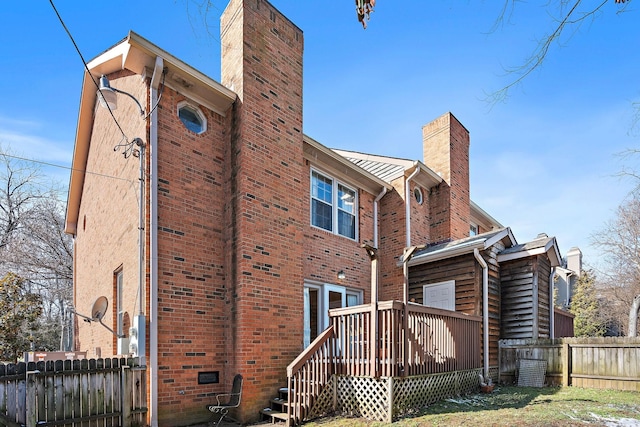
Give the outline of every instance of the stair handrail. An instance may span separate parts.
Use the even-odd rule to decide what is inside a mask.
[[[296,388],[292,387],[296,382],[294,377],[300,374],[302,368],[310,362],[321,348],[327,344],[331,339],[335,337],[333,324],[326,329],[295,359],[287,367],[288,392],[287,401],[287,426],[296,425],[302,422],[306,414],[310,408],[310,401],[318,397],[323,387],[327,383],[331,376],[321,376],[322,381],[316,384],[318,387],[313,387],[314,393],[303,397],[303,390],[300,390],[301,387]],[[324,363],[331,365],[334,363],[330,344],[328,347],[329,352]],[[329,374],[334,371],[333,366],[327,366]]]

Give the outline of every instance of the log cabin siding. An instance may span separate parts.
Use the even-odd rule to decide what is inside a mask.
[[[533,322],[534,315],[533,310],[534,259],[530,258],[502,263],[501,274],[502,315],[501,322],[501,339],[532,338]]]
[[[490,366],[497,366],[499,358],[500,322],[501,318],[501,297],[500,266],[497,260],[497,255],[505,248],[502,242],[498,242],[481,253],[488,267],[488,292],[489,314],[489,362]],[[479,295],[482,299],[482,284],[480,279],[480,290]],[[479,269],[481,275],[481,269],[477,263]],[[482,301],[480,301],[480,308],[482,305]],[[482,308],[479,313],[482,314]]]
[[[453,280],[455,281],[455,311],[471,315],[482,316],[482,301],[483,297],[482,280],[482,269],[472,253],[442,260],[409,267],[409,300],[423,305],[423,286]],[[489,287],[489,366],[497,366],[499,348],[498,344],[500,337],[500,306],[501,302],[500,279],[500,268],[497,261],[497,254],[505,248],[500,243],[480,253],[488,265]],[[484,334],[481,329],[480,343]],[[482,352],[482,346],[478,351]]]
[[[481,315],[481,280],[481,270],[472,254],[470,254],[410,267],[409,278],[409,300],[423,305],[423,286],[453,280],[455,281],[455,307],[457,311],[473,315]]]
[[[549,259],[545,256],[541,255],[501,263],[501,288],[502,304],[501,339],[545,338],[549,336],[550,319],[549,314],[549,279],[551,268]]]
[[[549,338],[550,324],[550,292],[549,281],[551,273],[551,264],[549,260],[546,256],[540,255],[537,257],[538,275],[538,329],[536,338]]]

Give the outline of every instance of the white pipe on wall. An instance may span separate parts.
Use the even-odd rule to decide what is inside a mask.
[[[154,108],[151,113],[150,134],[150,148],[148,152],[150,163],[150,189],[149,193],[150,207],[150,248],[149,252],[150,264],[150,296],[149,331],[150,339],[149,358],[150,380],[150,427],[158,427],[158,327],[157,323],[158,307],[158,256],[157,252],[158,248],[157,221],[158,203],[157,199],[158,189],[158,165],[157,161],[158,153],[158,109]],[[161,57],[157,57],[151,84],[151,105],[155,106],[158,101],[158,89],[165,63]]]
[[[482,268],[483,302],[483,347],[484,377],[488,379],[489,373],[489,315],[488,311],[489,307],[488,296],[488,266],[486,262],[480,254],[476,247],[474,250],[474,256]]]
[[[378,223],[378,214],[379,206],[378,206],[380,199],[387,193],[387,189],[385,186],[382,191],[376,198],[374,201],[374,207],[373,218],[374,228],[373,247],[377,249],[378,247],[379,226]]]
[[[549,283],[550,294],[549,298],[550,310],[550,327],[549,336],[551,339],[555,339],[555,312],[554,314],[555,306],[555,299],[554,293],[555,287],[554,285],[555,267],[552,267],[550,272]]]
[[[410,182],[420,171],[420,166],[415,161],[414,163],[416,170],[405,180],[405,213],[406,243],[405,247],[411,247],[411,237],[410,233],[411,229],[410,224],[410,207],[411,199]]]

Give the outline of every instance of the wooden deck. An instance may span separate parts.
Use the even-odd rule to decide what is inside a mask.
[[[482,318],[445,310],[436,309],[412,303],[406,304],[396,301],[385,301],[380,303],[330,310],[329,314],[331,325],[297,358],[289,365],[287,372],[289,385],[288,418],[291,424],[299,424],[310,416],[314,405],[322,399],[333,399],[335,404],[336,397],[327,397],[322,392],[334,376],[378,379],[383,378],[403,378],[459,372],[473,373],[482,366],[481,331]],[[393,414],[393,399],[387,399],[390,406],[387,414]],[[465,379],[465,384],[472,380]]]

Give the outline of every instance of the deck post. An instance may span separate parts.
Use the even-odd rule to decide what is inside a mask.
[[[379,377],[378,362],[377,364],[378,354],[378,341],[379,336],[378,329],[378,261],[377,250],[378,249],[366,244],[361,245],[367,252],[371,261],[371,324],[369,330],[369,359],[370,363],[369,368],[369,375],[375,378]]]
[[[389,407],[388,406],[387,417],[386,422],[391,423],[393,422],[393,413],[394,403],[395,403],[393,399],[394,393],[394,378],[395,377],[392,376],[388,377],[388,387],[387,385],[388,393],[388,399],[387,399]]]

